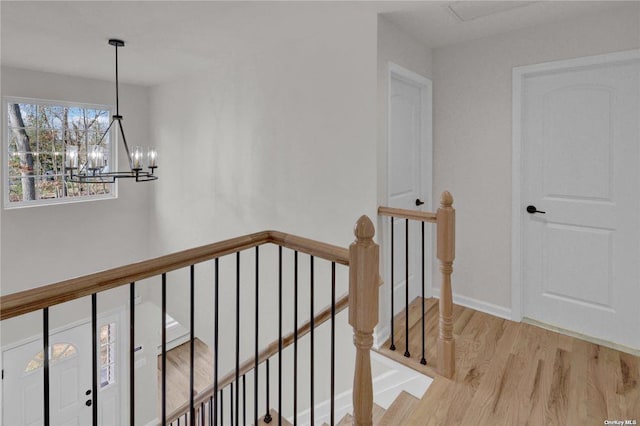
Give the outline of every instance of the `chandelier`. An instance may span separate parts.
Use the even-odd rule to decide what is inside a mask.
[[[131,152],[127,143],[122,124],[123,117],[119,112],[118,50],[118,48],[126,46],[123,40],[109,39],[108,44],[115,47],[115,72],[116,94],[116,114],[112,116],[111,120],[107,128],[97,143],[86,146],[86,160],[83,164],[79,160],[78,146],[70,145],[66,146],[65,171],[68,175],[66,181],[80,183],[114,183],[117,179],[126,178],[133,178],[137,182],[153,181],[159,178],[153,173],[157,167],[157,152],[155,148],[148,148],[146,154],[141,146],[135,146]],[[129,163],[129,171],[110,171],[102,143],[112,127],[118,127]]]

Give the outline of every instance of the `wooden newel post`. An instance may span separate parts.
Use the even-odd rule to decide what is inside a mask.
[[[446,190],[441,196],[441,205],[437,211],[437,256],[440,262],[440,269],[442,276],[439,304],[439,331],[437,348],[438,362],[438,367],[442,375],[448,378],[452,378],[455,370],[455,342],[453,338],[452,304],[452,296],[451,275],[453,271],[453,261],[455,257],[455,210],[452,206],[454,197]]]
[[[371,368],[370,350],[373,344],[373,331],[378,322],[378,299],[380,279],[379,272],[379,247],[373,240],[375,232],[374,226],[369,217],[362,215],[355,225],[354,233],[357,239],[349,246],[350,267],[349,294],[349,321],[354,331],[354,337],[353,341],[356,348],[355,370],[353,391],[354,425],[372,425],[373,391]]]

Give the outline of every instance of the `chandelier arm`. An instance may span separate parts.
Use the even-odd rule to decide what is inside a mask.
[[[133,164],[132,161],[129,149],[124,132],[121,119],[119,119],[118,122],[119,127],[121,136],[122,136],[123,142],[129,163],[129,166],[131,170]]]
[[[108,133],[109,133],[110,129],[115,121],[116,120],[112,118],[112,119],[109,124],[109,125],[105,131],[102,135],[98,143],[99,146],[103,141]]]

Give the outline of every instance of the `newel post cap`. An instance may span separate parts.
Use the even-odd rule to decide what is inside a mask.
[[[442,191],[440,202],[442,207],[447,208],[447,207],[451,207],[453,203],[453,197],[449,191],[444,191],[443,193]]]
[[[370,240],[374,238],[375,232],[375,228],[372,222],[368,216],[362,215],[357,221],[354,228],[354,233],[355,237],[359,240]]]

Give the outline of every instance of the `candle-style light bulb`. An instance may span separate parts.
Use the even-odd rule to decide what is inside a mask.
[[[157,167],[157,150],[153,147],[149,147],[147,153],[147,164],[149,168],[153,168]]]
[[[65,167],[70,169],[79,167],[78,166],[78,146],[68,145],[66,148],[65,163]]]
[[[104,167],[104,152],[102,147],[98,145],[93,145],[89,151],[88,156],[89,168],[95,170],[100,169]]]
[[[131,155],[132,155],[131,161],[132,163],[132,169],[137,169],[139,170],[143,168],[143,149],[139,146],[135,146]]]

